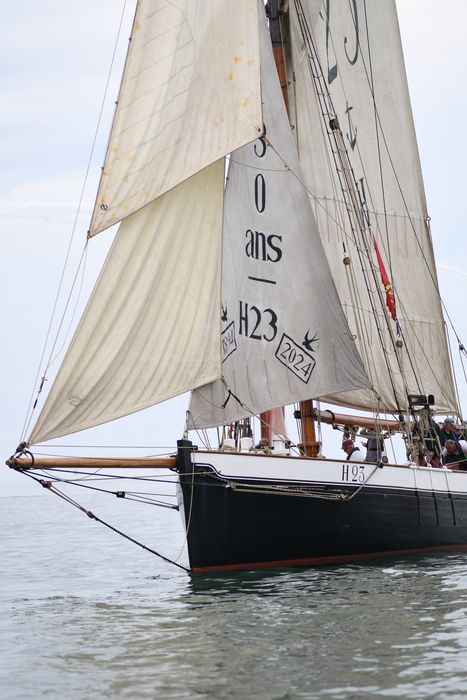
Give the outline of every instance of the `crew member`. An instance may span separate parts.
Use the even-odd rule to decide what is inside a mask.
[[[442,456],[443,464],[452,469],[458,469],[467,471],[467,461],[461,448],[457,442],[451,439],[447,439],[445,443],[445,448]]]
[[[347,454],[346,461],[359,462],[364,462],[364,457],[362,453],[359,448],[355,446],[353,440],[349,439],[345,439],[342,443],[342,448]]]

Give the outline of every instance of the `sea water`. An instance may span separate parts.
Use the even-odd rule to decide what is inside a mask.
[[[286,700],[297,698],[467,698],[467,555],[456,554],[379,560],[357,565],[245,572],[193,577],[128,542],[49,493],[39,490],[37,496],[0,497],[1,546],[0,697],[4,700],[27,700],[63,698],[67,700],[166,698],[214,699],[245,698]],[[90,502],[95,514],[178,562],[186,565],[183,534],[178,512],[117,500],[103,501],[93,495]]]

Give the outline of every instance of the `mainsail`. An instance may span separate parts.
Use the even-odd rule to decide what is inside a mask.
[[[437,411],[456,411],[457,406],[439,294],[422,178],[406,78],[395,4],[392,0],[377,3],[343,0],[294,0],[290,5],[292,40],[290,75],[294,83],[292,116],[305,183],[310,193],[319,229],[339,295],[371,384],[371,391],[339,393],[327,397],[338,404],[396,412],[407,405],[407,393],[434,394]],[[321,109],[316,96],[316,86],[310,67],[307,31],[311,36],[344,139],[357,184],[359,198],[372,230],[365,240],[352,236]],[[396,323],[386,320],[383,306],[375,313],[373,308],[380,278],[372,235],[376,240],[394,289],[403,346],[397,358],[395,349]],[[344,254],[352,258],[351,270],[342,264]]]
[[[265,137],[232,153],[225,198],[222,299],[223,380],[194,390],[190,410],[190,427],[206,427],[223,424],[274,407],[331,392],[366,386],[367,380],[340,306],[302,178],[295,146],[282,96],[264,17],[260,29],[261,76]]]

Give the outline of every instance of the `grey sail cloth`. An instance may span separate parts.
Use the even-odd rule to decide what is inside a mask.
[[[323,394],[367,386],[367,380],[339,302],[311,209],[307,192],[301,181],[301,172],[279,84],[266,25],[263,19],[260,33],[261,73],[265,137],[234,152],[231,158],[225,197],[222,287],[222,319],[223,379],[193,391],[188,427],[206,427],[218,425],[274,407]]]
[[[316,96],[295,2],[291,2],[292,52],[290,79],[293,83],[291,117],[297,141],[304,180],[309,191],[322,240],[339,296],[374,391],[339,392],[323,397],[339,405],[393,411],[407,406],[407,393],[433,394],[436,400],[435,409],[441,412],[458,411],[444,323],[440,301],[422,177],[408,90],[395,4],[392,0],[370,3],[335,0],[329,3],[301,0],[300,4],[316,45],[324,78],[330,92],[362,200],[395,294],[397,315],[402,329],[403,348],[398,361],[384,317],[384,306],[374,315],[369,298],[377,299],[378,288],[385,296],[372,239],[354,242]],[[343,247],[352,261],[349,269],[342,265]],[[391,336],[396,337],[396,324],[389,318]],[[367,274],[363,277],[360,256]],[[367,272],[372,269],[377,281]]]

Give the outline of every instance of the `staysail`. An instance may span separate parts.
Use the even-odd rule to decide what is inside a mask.
[[[264,17],[260,27],[261,75],[265,136],[232,153],[225,195],[222,298],[222,379],[193,391],[190,413],[190,427],[207,427],[223,424],[277,406],[331,392],[366,386],[367,380],[341,309],[311,209],[307,192],[303,185],[296,149],[284,105]]]
[[[292,35],[292,64],[289,74],[294,81],[292,117],[305,183],[310,193],[318,226],[339,295],[372,387],[372,391],[338,392],[327,398],[337,403],[354,407],[396,411],[407,406],[407,393],[434,394],[437,411],[455,411],[457,406],[439,294],[422,178],[406,78],[395,4],[392,0],[370,4],[361,0],[294,0],[290,4]],[[352,237],[332,154],[310,67],[306,37],[309,30],[318,54],[322,73],[331,97],[357,183],[358,194],[370,223],[371,233],[363,244]],[[374,278],[380,281],[377,258],[371,237],[374,236],[394,291],[403,346],[398,359],[394,345],[397,325],[391,320],[389,332],[381,306],[375,315],[370,298],[376,298],[376,282],[368,289],[371,267],[376,273]],[[351,270],[342,264],[344,255],[352,258]]]
[[[236,148],[254,139],[261,131],[262,124],[259,85],[259,66],[257,24],[257,0],[227,0],[198,3],[190,0],[152,0],[138,3],[126,63],[90,229],[91,236],[127,217],[179,183]]]
[[[95,289],[29,440],[35,443],[104,423],[164,400],[220,376],[219,310],[220,306],[220,259],[225,155],[260,134],[263,124],[260,95],[257,0],[233,0],[203,3],[203,10],[189,0],[138,2],[129,49],[90,232],[92,236],[119,220],[124,219]]]
[[[29,440],[32,444],[101,424],[160,402],[220,376],[219,308],[220,304],[220,262],[224,176],[224,161],[220,160],[178,186],[127,219],[121,225],[95,288]]]

